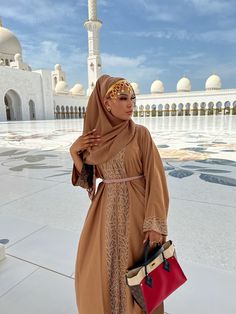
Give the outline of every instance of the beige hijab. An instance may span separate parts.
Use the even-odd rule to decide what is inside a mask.
[[[119,119],[115,117],[105,108],[104,101],[106,93],[111,86],[123,78],[112,77],[108,75],[103,75],[98,79],[95,87],[89,99],[88,104],[86,111],[84,122],[83,134],[84,134],[95,129],[98,134],[101,135],[101,142],[98,146],[94,146],[91,150],[86,150],[84,153],[84,158],[86,163],[93,165],[99,164],[105,162],[110,159],[115,155],[131,141],[134,136],[135,132],[135,123],[131,119],[125,121]]]

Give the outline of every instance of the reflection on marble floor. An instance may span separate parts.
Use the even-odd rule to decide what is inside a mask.
[[[71,144],[82,132],[82,120],[48,121],[0,123],[0,244],[6,247],[7,258],[0,262],[0,309],[4,306],[4,314],[12,314],[17,309],[18,314],[76,314],[73,285],[74,262],[78,241],[90,202],[87,196],[86,191],[72,186],[70,180],[72,163],[68,151]],[[211,313],[213,300],[215,301],[214,314],[222,314],[222,301],[217,305],[218,296],[225,294],[222,287],[236,287],[236,251],[235,247],[236,195],[236,116],[222,116],[218,117],[184,117],[138,118],[136,122],[147,126],[151,133],[163,159],[170,192],[169,237],[175,241],[179,258],[183,262],[189,278],[188,286],[182,288],[168,300],[166,308],[167,313],[182,314],[182,305],[187,298],[190,303],[186,313],[197,314]],[[229,314],[236,308],[235,302],[224,295],[224,309]],[[50,290],[60,286],[54,297],[60,301],[55,307],[51,307]],[[196,292],[204,298],[205,290],[212,291],[211,297],[202,303],[196,302]],[[27,312],[28,304],[23,295],[32,292],[31,312]],[[39,296],[35,283],[39,281],[45,289],[43,295]],[[215,287],[212,283],[212,277],[220,279],[221,286]],[[201,291],[201,284],[204,280],[206,288]],[[45,302],[37,305],[37,298]]]
[[[151,132],[154,140],[160,149],[163,158],[169,158],[179,160],[193,160],[211,158],[220,158],[232,160],[236,160],[236,116],[192,116],[188,117],[184,117],[134,118],[134,121],[140,124],[146,125]],[[0,123],[0,146],[4,147],[17,148],[39,149],[45,151],[57,150],[64,151],[68,151],[70,144],[82,133],[83,119],[77,120],[63,120],[41,121],[31,121],[4,123]]]
[[[146,125],[149,128],[162,156],[166,163],[165,168],[169,175],[178,178],[184,178],[199,173],[199,179],[212,183],[234,186],[236,186],[236,181],[231,170],[227,170],[227,166],[236,167],[236,116],[207,116],[205,117],[174,117],[152,118],[136,118],[135,122]],[[75,138],[81,134],[83,120],[57,120],[55,121],[43,121],[23,122],[7,124],[1,124],[0,143],[0,147],[10,148],[9,149],[1,150],[0,155],[2,161],[1,165],[7,167],[12,171],[20,172],[24,169],[53,169],[58,170],[53,176],[62,176],[69,173],[71,169],[58,169],[63,167],[59,162],[56,166],[53,161],[58,157],[59,151],[66,152]],[[193,165],[183,166],[176,166],[172,161],[189,161],[189,160],[197,162]],[[220,164],[220,167],[214,168]],[[232,174],[225,176],[224,174]]]

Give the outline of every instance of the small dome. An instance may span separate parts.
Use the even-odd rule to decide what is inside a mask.
[[[132,87],[133,88],[136,95],[140,94],[140,92],[139,85],[135,82],[131,82],[133,83],[130,83]]]
[[[151,88],[151,93],[163,93],[164,91],[164,87],[163,82],[159,80],[156,80],[152,83]]]
[[[205,89],[208,90],[217,90],[221,89],[222,84],[221,83],[221,79],[218,75],[214,74],[212,75],[206,80]]]
[[[58,83],[56,85],[55,89],[56,93],[63,93],[68,92],[68,86],[66,82],[64,81],[58,81]]]
[[[0,27],[0,53],[8,54],[13,56],[17,53],[22,53],[22,49],[19,41],[15,35],[9,30],[8,29],[1,26]]]
[[[178,82],[177,85],[176,90],[177,88],[177,92],[190,92],[191,90],[191,84],[190,80],[186,77],[182,77]]]
[[[84,85],[82,85],[78,83],[76,84],[75,84],[73,88],[70,89],[70,92],[74,95],[84,95],[85,93],[83,86]]]
[[[61,65],[60,64],[56,64],[54,67],[55,71],[61,71]]]
[[[22,57],[20,53],[16,53],[18,54],[15,54],[14,59],[15,61],[22,62]]]

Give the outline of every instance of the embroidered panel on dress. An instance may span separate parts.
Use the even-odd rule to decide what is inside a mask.
[[[152,230],[160,233],[166,235],[168,234],[167,227],[166,219],[161,218],[157,217],[148,217],[150,218],[146,218],[143,225],[143,230],[144,232]]]
[[[128,220],[129,204],[127,183],[114,183],[105,185],[107,190],[105,231],[106,245],[106,254],[109,285],[109,290],[111,309],[111,314],[126,314],[126,289],[125,275],[127,267],[128,257]],[[123,178],[126,177],[124,161],[125,155],[125,148],[112,158],[112,159],[101,165],[99,165],[105,179]]]

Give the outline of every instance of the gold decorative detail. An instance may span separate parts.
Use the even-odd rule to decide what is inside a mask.
[[[105,186],[107,198],[106,212],[106,220],[105,229],[107,266],[108,274],[108,281],[111,309],[111,314],[126,314],[126,289],[125,276],[128,260],[128,225],[129,201],[127,184],[124,182],[120,183],[108,184]],[[105,179],[118,179],[126,177],[125,169],[124,165],[125,149],[123,149],[110,160],[98,166],[102,169]]]
[[[88,173],[85,168],[85,164],[84,163],[81,172],[80,172],[76,169],[75,165],[73,165],[72,178],[72,184],[75,186],[79,186],[85,189],[89,189],[88,178]]]
[[[131,85],[128,81],[124,80],[119,80],[111,86],[108,90],[106,94],[106,97],[110,92],[110,98],[113,99],[117,98],[117,96],[119,96],[122,91],[122,93],[127,92],[129,94],[133,93],[133,89]]]

